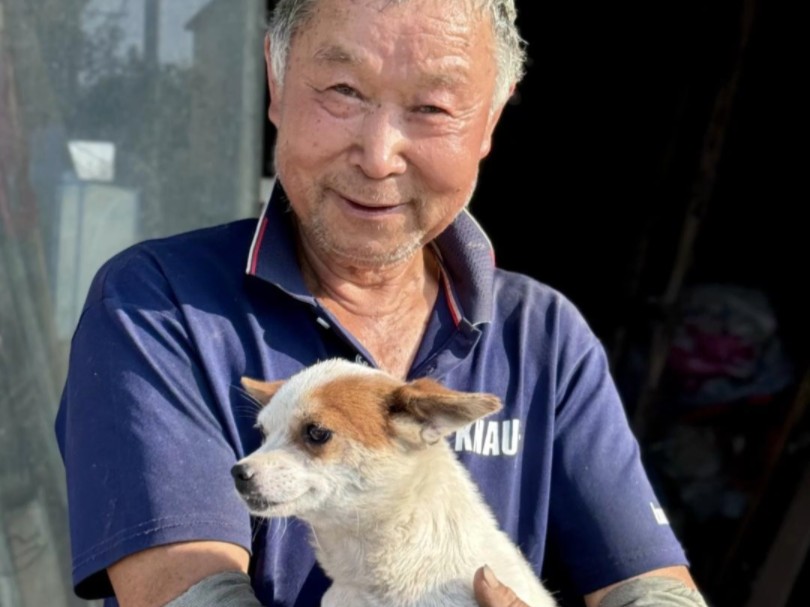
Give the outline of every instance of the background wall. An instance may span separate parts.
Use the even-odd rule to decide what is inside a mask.
[[[601,332],[609,331],[626,308],[621,296],[644,235],[654,234],[649,255],[650,276],[644,288],[653,294],[670,265],[688,200],[699,175],[700,154],[718,91],[728,81],[737,61],[741,61],[739,83],[729,109],[727,133],[718,158],[716,186],[711,194],[692,279],[738,280],[780,292],[790,290],[799,295],[795,280],[807,258],[799,218],[808,194],[800,179],[799,156],[794,153],[799,115],[798,36],[792,36],[786,2],[713,1],[707,2],[605,3],[556,3],[518,2],[521,28],[528,41],[532,65],[519,90],[517,103],[508,109],[496,135],[494,153],[483,165],[481,186],[472,208],[492,233],[501,265],[529,272],[559,287],[579,303]],[[748,7],[753,11],[746,50],[740,50],[741,22]],[[527,220],[529,210],[539,210],[539,220]],[[780,296],[786,309],[799,305]]]
[[[775,539],[789,517],[792,500],[807,494],[808,438],[806,375],[810,357],[807,278],[808,255],[804,213],[808,198],[800,161],[800,41],[786,1],[703,1],[636,3],[544,3],[518,0],[519,20],[533,63],[496,133],[493,154],[483,164],[480,186],[471,208],[492,236],[499,265],[529,274],[561,290],[577,304],[609,350],[619,385],[650,471],[692,562],[695,575],[714,605],[808,605],[805,562],[810,514],[793,516],[793,538],[802,549],[790,553]],[[782,591],[763,600],[763,587]]]

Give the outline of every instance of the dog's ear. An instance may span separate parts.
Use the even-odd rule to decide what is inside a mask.
[[[474,421],[497,411],[502,407],[501,401],[494,395],[486,393],[474,393],[451,390],[432,380],[424,378],[400,386],[392,394],[389,410],[391,414],[391,421],[397,435],[409,443],[415,444],[422,443],[433,444],[442,438]]]
[[[280,380],[269,382],[254,379],[247,377],[241,377],[241,383],[250,396],[263,406],[267,404],[284,382],[284,380]]]

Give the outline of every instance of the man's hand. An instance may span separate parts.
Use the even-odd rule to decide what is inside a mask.
[[[485,565],[476,571],[473,582],[475,597],[480,607],[530,607],[518,598],[512,590],[498,581],[489,567]]]

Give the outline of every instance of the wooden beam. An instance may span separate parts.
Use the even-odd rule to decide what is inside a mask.
[[[806,470],[784,520],[754,583],[750,597],[746,607],[783,607],[788,604],[796,581],[810,552],[810,465]]]

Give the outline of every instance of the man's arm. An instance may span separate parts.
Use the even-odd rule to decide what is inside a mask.
[[[211,575],[229,571],[247,573],[249,554],[243,547],[224,542],[210,541],[197,541],[170,544],[148,549],[126,557],[108,568],[108,574],[118,600],[121,607],[160,607],[178,597],[198,582]]]
[[[518,598],[511,589],[501,584],[495,577],[489,568],[483,567],[476,572],[474,580],[474,587],[475,595],[480,607],[530,607]],[[668,578],[689,589],[696,591],[696,585],[687,568],[683,566],[676,566],[653,570],[632,578],[611,585],[589,594],[584,597],[586,607],[599,607],[603,599],[614,590],[634,580],[646,578]],[[706,607],[702,600],[693,601],[689,599],[682,601],[683,595],[679,594],[677,598],[674,594],[673,602],[665,604],[674,607]],[[645,600],[644,589],[639,589],[641,593],[637,596],[631,595],[624,597],[627,601],[622,601],[622,605],[635,605],[634,599]],[[643,605],[650,605],[648,601]]]
[[[691,575],[686,567],[682,566],[676,566],[653,570],[640,575],[633,579],[649,577],[665,577],[672,578],[682,583],[690,589],[694,590],[698,589]],[[589,594],[584,597],[586,607],[598,607],[605,596],[614,589],[631,580],[623,580],[623,581],[613,584]]]

